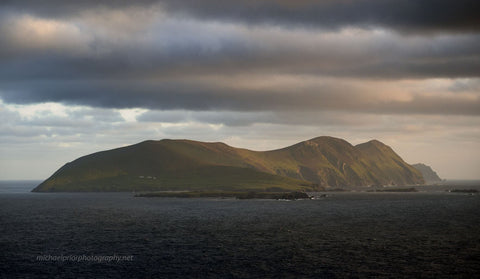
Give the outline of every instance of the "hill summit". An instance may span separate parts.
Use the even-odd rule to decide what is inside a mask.
[[[354,146],[342,139],[332,137],[322,136],[280,149],[268,151],[255,151],[233,147],[219,142],[210,143],[188,140],[174,140],[146,141],[130,146],[94,153],[77,159],[63,166],[33,190],[37,192],[56,191],[121,191],[208,190],[237,191],[253,190],[264,191],[319,190],[331,187],[335,188],[361,186],[424,184],[423,176],[418,170],[405,162],[391,148],[376,140]]]

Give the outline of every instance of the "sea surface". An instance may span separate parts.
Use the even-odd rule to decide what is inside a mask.
[[[135,198],[132,193],[29,193],[38,181],[2,181],[0,185],[0,278],[325,278],[480,278],[480,195],[445,192],[449,186],[426,186],[415,193],[387,193],[347,192],[329,193],[328,197],[316,200],[290,201],[262,200],[156,198]],[[454,188],[480,189],[476,183]]]

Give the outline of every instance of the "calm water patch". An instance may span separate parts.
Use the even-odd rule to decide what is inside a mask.
[[[0,192],[0,277],[10,278],[119,277],[147,278],[151,277],[172,278],[311,278],[382,277],[471,278],[480,275],[480,235],[480,196],[447,193],[443,191],[408,193],[333,193],[330,197],[319,200],[295,201],[211,199],[135,198],[129,193],[30,193],[26,191]]]
[[[29,192],[43,181],[33,180],[11,181],[1,181],[0,179],[0,194],[17,193],[27,193]]]

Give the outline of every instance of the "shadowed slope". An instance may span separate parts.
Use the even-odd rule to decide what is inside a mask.
[[[433,184],[437,183],[442,182],[442,180],[434,170],[429,166],[422,163],[416,163],[418,164],[413,164],[412,166],[419,171],[420,171],[425,180],[425,182],[429,184]]]

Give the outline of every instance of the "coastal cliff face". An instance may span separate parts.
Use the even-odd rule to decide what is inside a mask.
[[[411,165],[415,168],[421,173],[425,181],[425,183],[429,184],[433,184],[437,183],[442,182],[442,180],[434,170],[429,166],[422,163],[418,163]]]
[[[261,152],[231,147],[223,143],[210,143],[187,140],[171,140],[147,141],[129,146],[88,155],[66,164],[33,190],[37,192],[54,191],[130,191],[163,190],[260,190],[264,191],[295,190],[319,190],[331,187],[341,187],[387,185],[411,185],[424,183],[422,175],[419,171],[402,160],[391,148],[376,140],[354,146],[344,140],[331,137],[318,137],[281,149]]]

